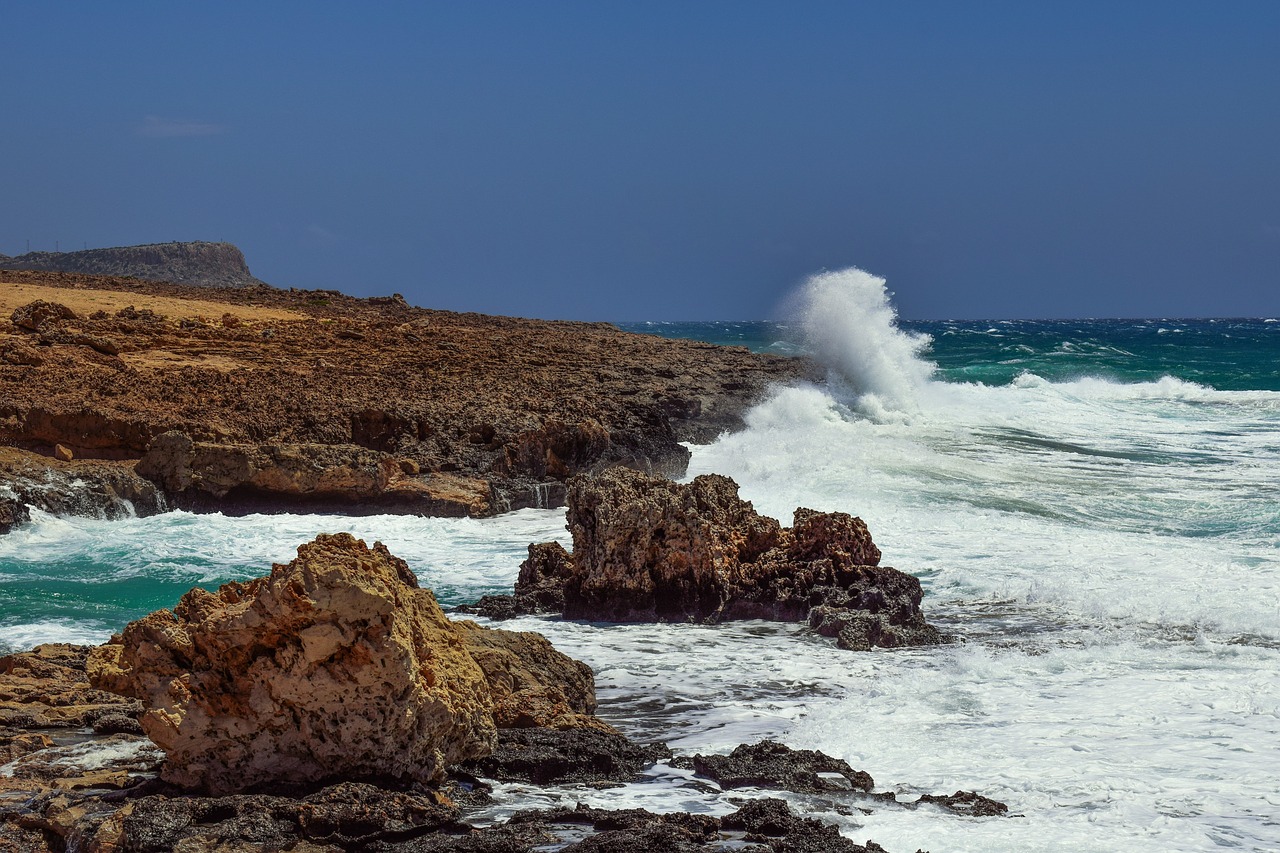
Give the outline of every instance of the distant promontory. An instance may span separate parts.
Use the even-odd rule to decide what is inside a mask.
[[[242,251],[232,243],[193,241],[93,249],[70,252],[32,252],[12,257],[0,254],[0,269],[73,273],[134,278],[208,287],[251,287],[265,284],[251,274]]]

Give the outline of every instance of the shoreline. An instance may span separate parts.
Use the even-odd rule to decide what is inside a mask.
[[[329,291],[197,287],[85,275],[0,271],[0,444],[31,453],[18,467],[30,470],[40,456],[76,462],[93,460],[116,481],[138,477],[156,486],[166,506],[202,511],[368,511],[440,516],[487,516],[525,507],[563,505],[563,482],[575,474],[620,465],[671,475],[680,475],[689,456],[681,441],[703,442],[742,426],[742,414],[771,387],[813,374],[810,362],[702,343],[623,332],[608,324],[533,320],[416,309],[397,296],[360,299]]]

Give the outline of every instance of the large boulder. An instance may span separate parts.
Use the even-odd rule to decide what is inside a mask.
[[[863,520],[844,513],[797,509],[790,529],[756,512],[750,502],[740,499],[737,485],[730,478],[709,473],[685,485],[626,469],[612,469],[594,477],[580,477],[569,480],[567,521],[574,543],[572,556],[553,546],[531,548],[510,607],[518,612],[541,609],[555,599],[550,588],[561,588],[565,618],[607,621],[676,621],[715,622],[730,619],[763,619],[810,622],[819,633],[837,637],[840,646],[851,649],[937,643],[944,637],[925,622],[921,611],[922,589],[916,577],[878,564],[881,556]]]
[[[372,549],[348,534],[324,535],[299,548],[295,561],[274,566],[269,577],[224,585],[215,593],[193,588],[172,611],[159,611],[127,626],[118,649],[117,667],[98,666],[98,681],[140,698],[148,709],[141,721],[148,736],[168,753],[163,778],[181,786],[220,795],[277,782],[312,783],[341,779],[386,778],[427,782],[441,779],[447,765],[489,753],[494,743],[493,703],[485,675],[429,591],[420,588],[409,567],[378,542]]]

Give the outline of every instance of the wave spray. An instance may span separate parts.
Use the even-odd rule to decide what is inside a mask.
[[[899,420],[919,410],[917,397],[937,368],[923,356],[932,340],[928,336],[900,330],[885,279],[855,267],[813,274],[804,284],[794,300],[797,319],[803,329],[806,345],[828,370],[828,383],[833,394],[875,420]]]

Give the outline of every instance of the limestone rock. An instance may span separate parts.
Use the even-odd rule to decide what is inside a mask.
[[[490,490],[484,481],[433,472],[423,476],[411,474],[417,463],[354,444],[239,444],[197,441],[179,431],[170,431],[153,438],[137,467],[138,473],[159,485],[182,505],[198,507],[222,507],[236,512],[264,508],[274,511],[338,504],[348,512],[408,510],[428,515],[453,516],[480,516],[490,514]]]
[[[64,304],[42,300],[37,300],[16,309],[12,312],[10,319],[18,327],[31,331],[38,331],[48,324],[76,318],[75,312]]]
[[[245,583],[229,583],[213,593],[194,588],[172,611],[159,611],[129,625],[122,634],[119,672],[108,680],[142,699],[148,710],[141,721],[147,735],[168,753],[163,779],[216,794],[244,790],[266,782],[316,783],[336,779],[387,778],[428,782],[440,778],[448,764],[489,753],[494,742],[492,702],[484,674],[429,591],[420,588],[409,567],[378,542],[372,549],[348,534],[324,535],[301,547],[294,562],[273,566],[270,576]]]
[[[483,671],[493,699],[493,718],[498,729],[530,727],[613,729],[593,716],[596,706],[593,674],[588,666],[558,651],[542,635],[531,632],[517,632],[488,628],[471,621],[459,621],[452,623],[467,650]]]
[[[565,617],[609,621],[719,621],[729,619],[807,620],[821,634],[837,637],[839,646],[850,649],[939,643],[945,637],[926,623],[920,608],[923,593],[916,577],[878,564],[881,556],[863,520],[844,513],[797,509],[790,529],[756,513],[751,504],[738,496],[737,485],[729,478],[714,474],[699,476],[686,486],[626,469],[614,469],[592,478],[580,477],[570,480],[568,522],[574,541],[573,554],[560,556],[550,544],[531,551],[511,609],[529,612],[532,592],[550,602],[549,588],[561,587]]]
[[[142,710],[139,703],[91,684],[87,669],[90,647],[65,644],[44,644],[30,651],[0,657],[0,724],[15,729],[86,728],[103,716],[119,714],[135,718]]]
[[[153,483],[137,475],[131,463],[86,459],[65,461],[62,453],[53,458],[14,448],[0,448],[0,533],[17,524],[29,520],[28,504],[53,515],[76,515],[104,518],[115,518],[150,515],[167,509],[162,495]]]

